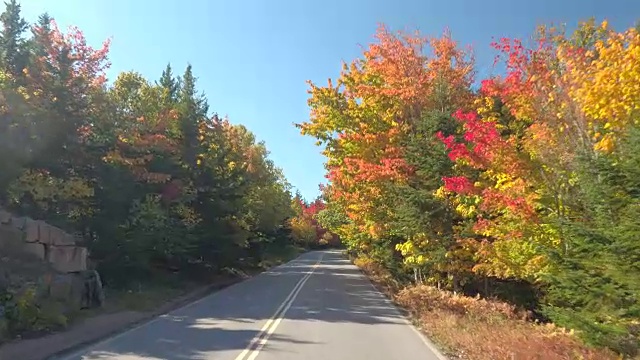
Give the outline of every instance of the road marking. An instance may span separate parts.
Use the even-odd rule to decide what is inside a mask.
[[[297,283],[287,297],[279,307],[274,314],[265,324],[260,331],[251,341],[247,347],[234,360],[255,360],[266,344],[269,338],[275,331],[289,309],[292,305],[305,283],[309,279],[321,262],[324,256],[324,252],[309,272],[302,278]]]
[[[219,290],[192,302],[151,319],[143,322],[126,330],[107,337],[101,340],[96,341],[86,346],[82,346],[78,349],[52,356],[52,360],[69,360],[76,359],[83,355],[88,355],[99,347],[114,341],[127,335],[135,331],[153,324],[166,318],[172,313],[179,312],[187,309],[201,303],[218,297],[223,291],[243,284],[255,282],[259,278],[264,278],[260,275],[271,273],[279,269],[283,269],[287,267],[292,263],[300,260],[307,254],[303,254],[289,262],[279,265],[262,273],[231,285],[223,289]]]
[[[278,317],[269,328],[264,336],[259,339],[258,345],[254,351],[250,355],[246,360],[254,360],[266,344],[269,338],[275,331],[286,313],[292,305],[298,294],[308,279],[309,279],[313,272],[310,272],[305,278],[301,285],[297,288],[295,292],[281,313]],[[313,267],[315,271],[317,265]]]

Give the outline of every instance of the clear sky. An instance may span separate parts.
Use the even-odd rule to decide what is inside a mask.
[[[96,46],[108,37],[112,38],[110,79],[121,71],[134,70],[153,80],[157,79],[169,61],[179,74],[189,62],[193,65],[200,89],[206,93],[212,110],[222,116],[228,115],[232,123],[242,123],[266,143],[276,164],[283,169],[290,182],[309,200],[318,195],[318,184],[324,181],[324,159],[312,139],[301,136],[292,123],[305,121],[308,117],[306,79],[326,85],[326,79],[339,75],[342,60],[349,61],[360,55],[362,46],[371,42],[378,22],[382,22],[395,30],[419,30],[425,34],[439,34],[447,26],[460,43],[473,45],[480,77],[490,73],[494,54],[489,47],[492,37],[528,37],[539,23],[563,22],[572,28],[578,21],[594,16],[599,20],[606,18],[617,30],[629,27],[640,17],[640,0],[437,0],[252,0],[21,0],[24,16],[31,23],[45,10],[64,28],[73,24],[83,30],[90,44]]]

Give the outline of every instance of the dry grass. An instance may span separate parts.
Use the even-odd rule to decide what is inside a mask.
[[[583,344],[570,332],[550,324],[539,324],[529,321],[526,313],[517,311],[513,305],[503,302],[458,295],[429,286],[422,285],[403,288],[393,280],[390,274],[376,264],[366,259],[357,259],[353,262],[358,266],[399,305],[408,311],[421,329],[451,358],[475,360],[533,360],[588,359],[599,360],[620,359],[613,353],[603,349],[593,349]]]

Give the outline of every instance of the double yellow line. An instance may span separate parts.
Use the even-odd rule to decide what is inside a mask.
[[[295,300],[295,299],[308,279],[309,279],[321,262],[324,255],[323,253],[307,274],[298,281],[292,290],[270,319],[266,322],[259,332],[251,341],[247,347],[234,360],[255,360],[268,341],[269,337],[273,334],[284,317],[284,316]]]

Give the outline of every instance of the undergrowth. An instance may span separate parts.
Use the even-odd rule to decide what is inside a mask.
[[[409,312],[419,327],[452,359],[487,360],[507,359],[512,360],[563,360],[567,359],[598,360],[622,359],[611,351],[603,349],[595,349],[585,345],[570,331],[551,324],[542,324],[532,321],[526,312],[517,310],[515,306],[501,301],[466,296],[424,285],[404,286],[395,280],[382,266],[367,258],[356,258],[353,263],[369,276],[374,283],[400,306]]]

